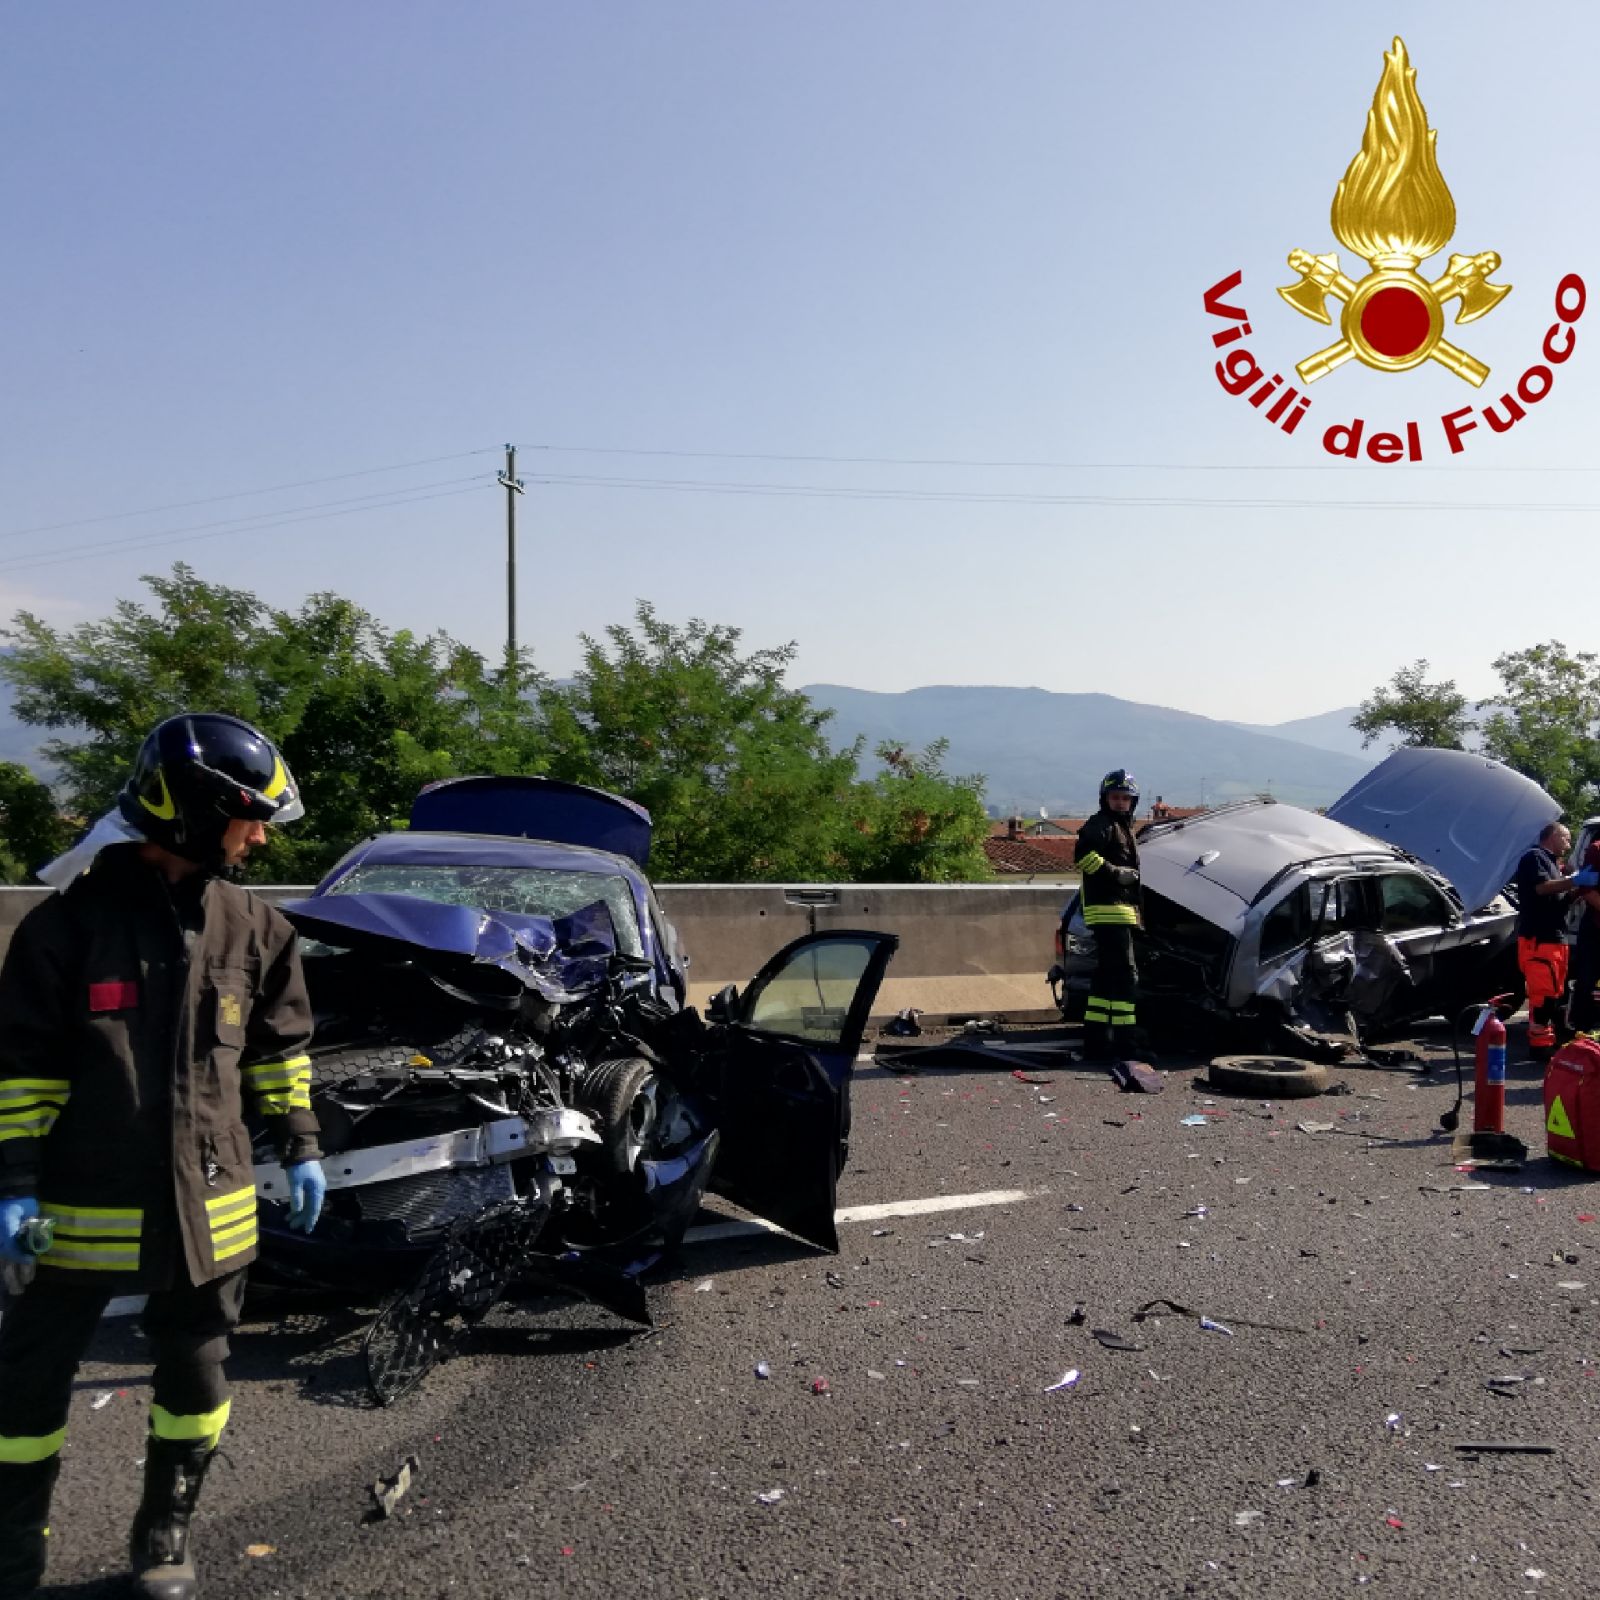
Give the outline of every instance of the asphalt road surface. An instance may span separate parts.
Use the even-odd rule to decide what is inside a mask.
[[[1455,1094],[1448,1074],[1335,1070],[1352,1095],[1265,1105],[1197,1090],[1193,1066],[1172,1065],[1161,1097],[1123,1096],[1104,1077],[1070,1067],[1033,1086],[1000,1071],[859,1072],[846,1208],[973,1195],[951,1209],[843,1222],[841,1256],[829,1259],[771,1234],[700,1240],[650,1291],[658,1329],[641,1337],[589,1308],[498,1313],[473,1348],[387,1412],[363,1405],[356,1319],[318,1315],[248,1323],[236,1343],[234,1420],[203,1502],[197,1540],[204,1596],[837,1596],[1323,1596],[1368,1585],[1391,1596],[1592,1594],[1600,1459],[1600,1186],[1545,1160],[1537,1072],[1513,1065],[1508,1124],[1536,1153],[1520,1173],[1462,1174],[1434,1125]],[[53,1593],[113,1594],[135,1495],[148,1382],[132,1323],[107,1324],[78,1388],[54,1527]],[[369,1485],[415,1452],[422,1470],[392,1520],[371,1523]],[[1481,1439],[1549,1444],[1554,1454],[1468,1455],[1456,1446]],[[1137,1319],[1138,1308],[1161,1298],[1188,1309]]]

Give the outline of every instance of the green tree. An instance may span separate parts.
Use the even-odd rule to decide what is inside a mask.
[[[252,859],[251,875],[259,881],[313,880],[359,837],[402,821],[419,786],[432,779],[474,771],[535,771],[541,762],[534,718],[507,697],[503,680],[472,651],[441,634],[423,640],[405,631],[390,633],[358,606],[333,594],[313,594],[297,612],[275,611],[247,592],[205,582],[180,563],[170,575],[145,578],[156,605],[122,600],[105,619],[60,632],[24,611],[3,634],[12,651],[0,660],[0,673],[16,687],[16,712],[26,723],[88,735],[50,740],[44,753],[60,766],[70,809],[89,819],[111,806],[147,731],[164,717],[187,708],[223,711],[249,719],[278,742],[303,791],[307,815]]]
[[[34,870],[60,853],[71,843],[75,829],[61,814],[50,788],[26,767],[13,762],[0,762],[0,881],[14,885],[30,881]]]
[[[1468,699],[1460,693],[1454,680],[1431,683],[1427,681],[1428,661],[1421,659],[1397,671],[1389,684],[1379,687],[1359,708],[1350,725],[1363,736],[1363,747],[1369,746],[1388,730],[1398,735],[1394,745],[1461,749],[1475,724],[1468,714]]]
[[[1496,699],[1479,706],[1490,713],[1483,725],[1485,752],[1539,783],[1559,802],[1569,817],[1580,818],[1593,812],[1600,798],[1600,660],[1593,653],[1569,651],[1560,641],[1553,641],[1499,656],[1493,664],[1503,686]]]
[[[981,881],[992,876],[982,845],[990,830],[981,776],[949,777],[942,768],[949,741],[940,739],[919,753],[888,742],[875,751],[882,768],[872,780],[857,785],[850,799],[842,852],[851,881],[931,883]]]
[[[546,685],[540,697],[552,775],[618,792],[648,808],[654,821],[651,874],[663,880],[735,882],[837,876],[840,817],[854,784],[859,747],[835,754],[822,731],[829,716],[782,682],[795,646],[740,653],[741,630],[694,619],[682,628],[660,620],[649,603],[639,603],[633,627],[612,626],[601,641],[584,635],[582,664],[570,685]]]

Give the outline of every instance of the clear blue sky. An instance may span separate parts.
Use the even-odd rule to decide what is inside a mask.
[[[577,633],[627,618],[635,600],[742,626],[751,645],[798,640],[796,679],[891,690],[940,681],[1108,691],[1216,715],[1270,722],[1351,702],[1416,655],[1486,694],[1494,654],[1553,636],[1600,647],[1580,576],[1600,508],[1600,303],[1591,308],[1553,394],[1514,431],[1447,463],[1435,419],[1476,394],[1437,366],[1391,378],[1349,365],[1317,385],[1306,429],[1284,439],[1215,383],[1202,290],[1239,266],[1259,359],[1284,373],[1327,338],[1275,299],[1289,248],[1336,249],[1326,217],[1395,31],[1406,37],[1459,216],[1452,250],[1498,249],[1515,292],[1492,316],[1452,336],[1491,364],[1490,400],[1536,356],[1557,279],[1578,269],[1600,297],[1600,224],[1593,201],[1600,11],[1581,4],[1092,5],[805,0],[546,3],[12,4],[3,8],[0,614],[26,604],[61,622],[98,615],[175,559],[286,605],[321,587],[349,594],[394,626],[446,629],[488,651],[503,638],[503,497],[490,486],[504,440],[522,447],[522,634],[551,671],[572,667]],[[1290,506],[1094,505],[718,493],[538,481],[551,475],[867,490],[1308,502]],[[1377,427],[1423,418],[1431,467],[1320,471],[1319,427],[1359,413]],[[281,514],[385,490],[437,499],[166,546],[157,536],[247,514]],[[459,459],[117,521],[84,520],[434,457]],[[740,453],[1066,463],[1029,469],[736,459]],[[1413,500],[1513,510],[1357,510],[1338,502]],[[728,455],[585,454],[551,446]]]

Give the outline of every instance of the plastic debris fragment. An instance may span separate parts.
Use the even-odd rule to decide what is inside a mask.
[[[114,1397],[113,1391],[103,1391],[95,1396],[91,1404],[91,1409],[96,1410],[102,1409],[108,1405]]]
[[[785,1497],[786,1491],[780,1487],[756,1494],[755,1498],[761,1503],[767,1505],[775,1505]]]
[[[1074,1388],[1077,1384],[1081,1376],[1079,1369],[1069,1369],[1059,1381],[1046,1387],[1045,1393],[1052,1393],[1060,1390]]]
[[[1195,1113],[1187,1115],[1180,1119],[1180,1125],[1192,1127],[1209,1125],[1209,1119],[1203,1115]]]
[[[1386,1428],[1390,1431],[1399,1431],[1404,1423],[1400,1412],[1391,1412],[1384,1418]]]
[[[757,1379],[766,1380],[771,1378],[771,1371],[770,1364],[765,1361],[759,1361],[754,1368],[754,1373]]]
[[[830,1392],[829,1381],[824,1377],[818,1377],[813,1380],[810,1386],[811,1393],[815,1395],[823,1395]]]
[[[1245,1509],[1236,1513],[1233,1519],[1235,1527],[1248,1527],[1264,1520],[1264,1514],[1261,1510]]]
[[[406,1457],[393,1477],[377,1479],[370,1488],[377,1518],[386,1519],[392,1516],[399,1503],[407,1493],[420,1469],[420,1459],[415,1453]]]
[[[701,1281],[694,1286],[694,1292],[701,1293],[711,1292],[714,1287],[714,1279],[708,1278]]]
[[[1199,1326],[1204,1330],[1229,1336],[1233,1336],[1233,1330],[1225,1325],[1203,1315],[1199,1320]]]
[[[1092,1333],[1099,1343],[1106,1348],[1119,1351],[1138,1352],[1143,1351],[1145,1347],[1128,1339],[1113,1331],[1095,1328]]]

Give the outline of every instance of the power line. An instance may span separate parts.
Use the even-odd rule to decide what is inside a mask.
[[[1505,512],[1597,512],[1600,503],[1565,503],[1528,501],[1451,501],[1282,498],[1219,496],[1171,496],[1076,494],[1049,495],[1002,491],[895,488],[856,488],[816,484],[756,483],[691,479],[653,479],[582,475],[545,474],[527,481],[556,487],[619,489],[635,491],[926,503],[1027,505],[1031,506],[1132,507],[1178,509],[1238,509],[1380,511]]]
[[[481,475],[474,474],[395,489],[258,513],[250,513],[205,523],[145,532],[119,538],[66,547],[55,554],[111,550],[145,541],[159,541],[214,529],[249,531],[250,525],[346,506],[360,505],[370,509],[381,509],[385,503],[406,503],[393,498],[460,484],[479,484],[483,482]],[[45,552],[36,551],[0,560],[0,567],[44,556]]]
[[[905,457],[717,451],[535,444],[530,449],[559,454],[654,457],[711,460],[741,460],[829,464],[1084,471],[1219,472],[1341,472],[1386,470],[1383,465],[1368,463],[1257,463],[1077,462],[1038,460],[991,460],[939,457]],[[1418,472],[1481,473],[1600,473],[1596,465],[1500,466],[1457,464],[1406,464],[1406,476]]]
[[[0,539],[54,531],[217,503],[231,499],[246,498],[373,475],[404,470],[492,453],[488,448],[420,459],[404,463],[376,467],[245,491],[238,491],[136,510],[105,514],[0,533]]]
[[[315,511],[307,515],[282,517],[275,521],[257,522],[249,526],[227,525],[208,531],[156,536],[142,535],[104,545],[75,547],[72,551],[47,557],[24,556],[0,563],[0,572],[9,574],[91,559],[98,554],[116,552],[134,553],[167,545],[196,542],[246,533],[260,533],[276,528],[374,511],[392,509],[426,501],[472,493],[488,485],[475,477],[468,486],[441,489],[432,493],[414,494],[380,503],[349,506],[344,509]]]

